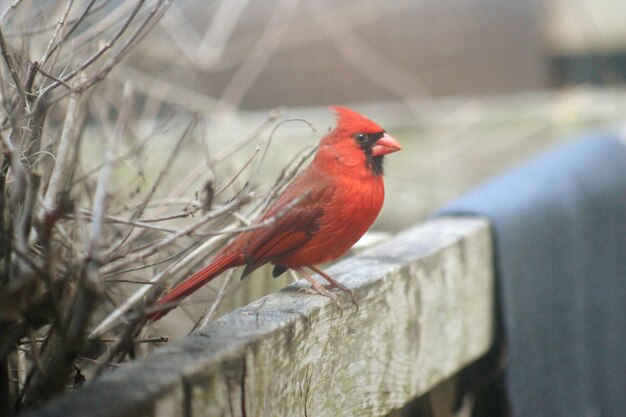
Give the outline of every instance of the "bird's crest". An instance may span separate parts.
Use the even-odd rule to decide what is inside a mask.
[[[345,131],[347,130],[356,132],[356,131],[364,133],[374,133],[383,132],[383,129],[379,125],[355,111],[341,106],[331,106],[331,108],[335,113],[337,117],[337,129],[341,131]]]

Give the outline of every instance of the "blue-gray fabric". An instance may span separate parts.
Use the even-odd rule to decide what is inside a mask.
[[[443,208],[436,215],[478,215],[487,217],[492,223],[495,247],[495,266],[507,357],[504,379],[511,413],[516,417],[626,416],[626,146],[609,133],[587,136],[554,149],[484,184]]]

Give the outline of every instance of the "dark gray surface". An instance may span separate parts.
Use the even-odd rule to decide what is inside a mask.
[[[514,416],[620,416],[626,413],[626,150],[623,143],[607,134],[589,136],[546,153],[474,190],[445,207],[436,215],[477,214],[491,219],[495,241],[496,268],[502,317],[508,356],[505,380],[510,408]]]

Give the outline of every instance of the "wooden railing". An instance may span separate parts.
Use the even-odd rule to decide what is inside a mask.
[[[77,391],[28,414],[34,416],[185,416],[301,416],[330,417],[360,415],[383,416],[432,389],[436,384],[457,373],[485,353],[491,347],[493,334],[493,277],[491,236],[488,222],[477,218],[442,218],[428,221],[404,232],[384,243],[328,268],[328,272],[354,290],[359,303],[357,310],[345,296],[337,304],[324,297],[299,294],[297,284],[258,300],[221,318],[193,335],[165,346],[146,358],[109,374]]]

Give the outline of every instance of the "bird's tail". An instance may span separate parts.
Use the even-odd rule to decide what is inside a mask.
[[[182,282],[158,300],[155,306],[156,310],[148,314],[147,318],[152,321],[159,320],[171,310],[178,306],[181,301],[203,285],[209,282],[227,269],[242,265],[243,261],[241,255],[236,253],[220,256],[219,254],[213,262]]]

